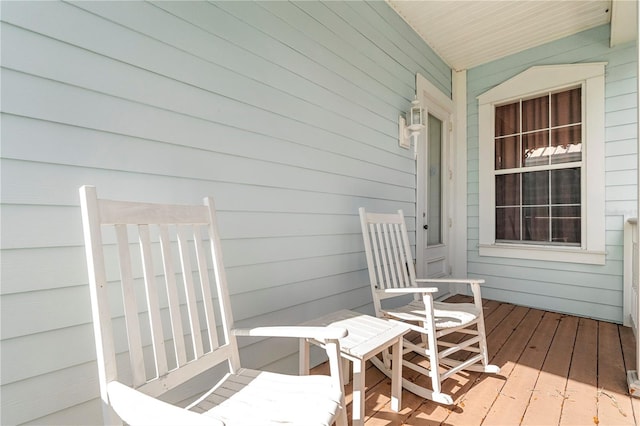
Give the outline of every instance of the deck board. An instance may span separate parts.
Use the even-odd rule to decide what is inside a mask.
[[[597,417],[597,322],[589,319],[580,318],[576,335],[570,369],[565,390],[565,396],[559,425],[581,425],[594,424]]]
[[[487,338],[491,363],[500,366],[501,372],[497,375],[478,375],[479,381],[463,396],[455,401],[460,410],[454,411],[447,419],[448,424],[480,425],[488,414],[503,388],[507,382],[521,354],[524,350],[542,316],[542,312],[521,307],[516,307]],[[493,337],[498,337],[497,343]]]
[[[578,326],[578,317],[562,316],[558,320],[558,327],[537,380],[522,422],[523,425],[559,424],[564,401],[568,375]]]
[[[485,322],[490,361],[501,367],[501,374],[495,375],[465,372],[454,375],[442,385],[451,392],[455,405],[445,406],[422,398],[403,390],[403,406],[398,414],[389,409],[390,380],[368,362],[366,373],[365,426],[422,425],[542,425],[611,425],[640,424],[640,399],[629,397],[626,382],[626,370],[635,369],[635,339],[630,328],[606,322],[538,310],[495,301],[485,301]],[[403,375],[427,384],[424,377],[405,371]],[[351,396],[351,385],[346,387],[349,416]],[[326,363],[312,370],[318,372],[326,371]],[[464,300],[458,295],[456,300]]]
[[[513,360],[514,365],[510,375],[497,397],[484,421],[489,424],[496,425],[510,425],[519,424],[526,410],[550,344],[557,327],[559,315],[555,314],[545,313],[519,358]]]
[[[637,370],[636,361],[636,347],[635,338],[633,334],[633,330],[629,327],[619,327],[620,336],[622,344],[622,349],[625,366],[625,371],[633,370]],[[634,415],[634,419],[640,419],[640,398],[636,397],[637,398],[631,398],[631,403]]]
[[[625,371],[621,344],[617,325],[599,321],[598,328],[598,418],[602,424],[602,419],[607,419],[607,424],[624,425],[631,425],[635,424],[630,398],[627,397],[626,374],[620,376],[619,372]]]

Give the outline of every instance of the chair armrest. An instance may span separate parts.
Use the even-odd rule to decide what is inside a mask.
[[[173,426],[178,425],[211,426],[224,426],[223,422],[212,417],[204,416],[159,400],[134,389],[117,381],[112,381],[107,384],[107,391],[110,404],[113,409],[123,421],[132,426],[143,425]]]
[[[340,327],[306,326],[271,326],[267,327],[258,327],[246,329],[235,329],[232,331],[234,335],[239,336],[266,337],[281,337],[304,338],[311,338],[321,340],[326,340],[330,339],[335,340],[345,337],[348,333],[347,329]]]
[[[452,279],[442,278],[440,279],[417,279],[416,281],[420,283],[433,283],[466,284],[470,286],[476,308],[482,310],[482,303],[481,290],[480,285],[485,283],[485,279]]]
[[[421,283],[448,283],[473,284],[482,284],[486,281],[483,279],[453,279],[442,278],[438,279],[417,279],[416,282]]]
[[[342,365],[340,359],[340,346],[339,339],[348,335],[348,330],[342,327],[326,326],[269,326],[267,327],[259,327],[247,329],[233,329],[232,333],[237,336],[270,337],[288,337],[304,339],[312,339],[322,341],[324,348],[329,359],[330,373],[334,387],[340,391],[344,397],[344,390],[342,370]]]
[[[384,289],[384,293],[406,294],[429,293],[434,293],[438,291],[438,288],[432,287],[409,287],[405,288],[394,288]]]

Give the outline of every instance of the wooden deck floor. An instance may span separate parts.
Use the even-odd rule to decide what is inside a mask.
[[[627,390],[626,371],[635,368],[635,340],[630,328],[610,323],[575,317],[492,301],[485,301],[485,318],[491,363],[501,367],[500,375],[468,373],[454,375],[444,383],[444,390],[452,395],[455,402],[453,406],[437,404],[403,390],[402,410],[398,413],[391,411],[389,404],[390,380],[369,363],[366,373],[365,426],[392,425],[635,425],[640,422],[640,399],[630,397]],[[349,414],[351,419],[351,385],[346,388]],[[315,372],[326,371],[327,365],[316,366]],[[412,373],[405,370],[405,377]]]

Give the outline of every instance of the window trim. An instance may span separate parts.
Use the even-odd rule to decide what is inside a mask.
[[[479,255],[512,258],[605,265],[605,153],[604,149],[605,125],[604,105],[605,101],[605,62],[534,66],[478,96],[479,136]],[[495,182],[494,178],[495,158],[494,152],[495,106],[520,98],[532,97],[540,93],[572,86],[582,85],[584,110],[583,173],[585,185],[582,189],[583,199],[583,233],[580,247],[563,247],[554,245],[495,242]]]

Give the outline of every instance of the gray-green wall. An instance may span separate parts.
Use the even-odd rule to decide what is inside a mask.
[[[485,278],[487,283],[483,288],[483,297],[555,311],[617,322],[622,322],[623,289],[623,225],[625,217],[637,215],[637,52],[636,42],[609,48],[610,27],[605,25],[471,69],[467,72],[468,151],[468,274]],[[606,234],[606,264],[602,266],[484,257],[478,256],[479,209],[478,190],[478,107],[477,96],[534,65],[568,64],[581,62],[607,62],[605,81],[605,130],[606,180],[605,184]]]
[[[357,208],[415,211],[415,163],[410,152],[398,148],[398,115],[407,109],[415,93],[415,73],[422,73],[446,94],[451,94],[451,71],[384,1],[373,2],[173,2],[3,2],[1,6],[2,113],[1,148],[2,255],[1,290],[1,424],[88,424],[101,422],[85,262],[79,211],[78,186],[95,184],[101,197],[176,203],[198,203],[208,194],[216,199],[235,318],[240,325],[292,323],[340,308],[372,309],[357,212]],[[297,372],[297,342],[260,341],[242,349],[244,364]]]

